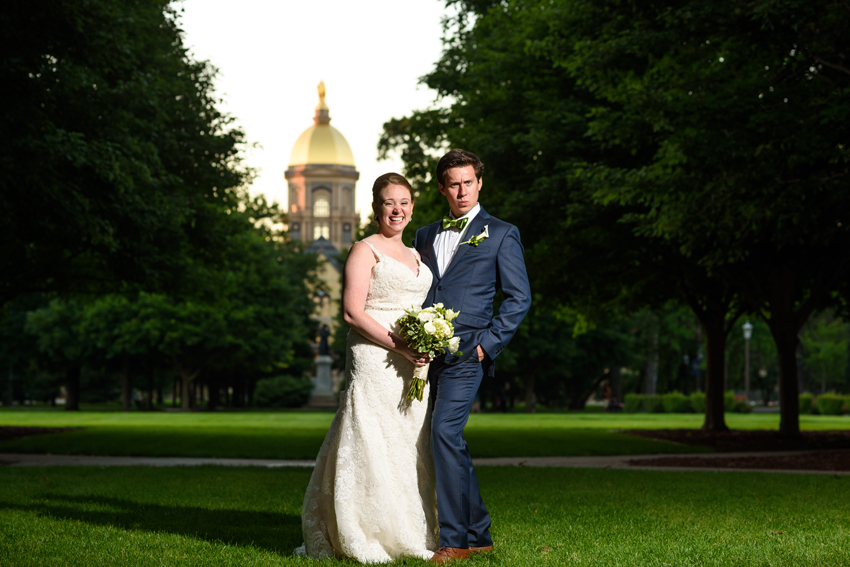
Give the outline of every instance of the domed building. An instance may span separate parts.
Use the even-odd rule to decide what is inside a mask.
[[[308,404],[317,407],[336,407],[336,395],[341,377],[338,371],[331,370],[333,360],[328,350],[328,342],[336,325],[341,301],[341,251],[351,246],[360,218],[355,208],[355,187],[359,177],[350,146],[342,134],[330,124],[329,109],[325,102],[325,87],[323,82],[318,85],[319,103],[315,110],[313,125],[304,131],[295,142],[284,176],[288,184],[289,205],[288,216],[289,234],[292,239],[310,243],[304,251],[321,257],[317,272],[321,285],[313,290],[314,309],[313,318],[316,323],[316,359],[312,378],[314,387]]]
[[[337,251],[351,246],[360,215],[355,211],[355,185],[359,177],[350,146],[341,133],[330,124],[329,109],[325,102],[325,87],[323,81],[319,86],[319,103],[315,110],[314,124],[301,134],[294,145],[285,175],[289,192],[289,230],[291,238],[307,242],[313,242],[321,238],[330,242]]]

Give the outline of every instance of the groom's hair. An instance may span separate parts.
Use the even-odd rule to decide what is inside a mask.
[[[412,203],[415,203],[415,196],[411,185],[405,177],[397,173],[390,172],[382,175],[377,178],[373,185],[372,192],[373,200],[372,198],[373,219],[376,223],[380,215],[380,212],[383,201],[382,192],[385,188],[391,185],[398,185],[407,188],[410,194]]]
[[[440,186],[444,184],[447,171],[454,168],[461,168],[472,165],[477,179],[480,180],[483,173],[484,165],[480,159],[474,153],[461,149],[452,149],[439,160],[436,171],[436,178]]]

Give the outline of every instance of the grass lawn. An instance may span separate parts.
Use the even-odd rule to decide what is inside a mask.
[[[59,427],[83,427],[78,431],[29,437],[0,444],[0,452],[19,452],[67,454],[297,459],[312,459],[316,455],[333,417],[332,412],[283,411],[275,412],[192,412],[188,413],[144,412],[88,412],[11,410],[0,410],[0,425]],[[589,413],[510,414],[473,414],[464,434],[475,457],[572,456],[704,452],[709,449],[651,440],[611,431],[623,429],[684,428],[699,429],[703,416],[692,414],[609,414]],[[778,429],[778,414],[726,414],[727,422],[733,429]],[[811,430],[850,429],[850,417],[801,416],[802,428]]]
[[[494,522],[492,532],[498,548],[493,554],[474,558],[468,565],[719,566],[845,566],[850,545],[850,477],[739,473],[673,473],[634,471],[478,467],[479,479]],[[300,507],[310,470],[213,467],[191,468],[0,468],[0,566],[226,566],[329,565],[289,555],[301,543]],[[396,564],[428,565],[413,559]]]

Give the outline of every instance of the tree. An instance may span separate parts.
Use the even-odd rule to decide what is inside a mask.
[[[602,326],[645,306],[660,308],[672,297],[691,306],[706,328],[709,345],[705,429],[726,430],[723,414],[723,381],[725,341],[736,311],[744,304],[736,291],[672,243],[637,232],[637,221],[649,210],[645,204],[599,198],[601,172],[644,165],[655,154],[656,144],[628,146],[590,135],[595,113],[610,103],[586,88],[557,61],[564,56],[535,46],[561,37],[551,26],[553,6],[549,3],[449,2],[458,8],[458,16],[446,23],[445,52],[433,71],[423,79],[450,107],[423,111],[386,123],[379,149],[398,151],[405,161],[406,173],[427,182],[437,154],[448,145],[472,148],[487,162],[482,198],[491,212],[521,227],[533,289],[551,306],[565,305],[588,321]]]
[[[84,307],[80,301],[74,300],[66,301],[55,299],[47,306],[27,313],[26,332],[37,336],[39,350],[48,357],[46,364],[52,369],[63,375],[66,397],[65,409],[71,411],[79,410],[80,394],[80,380],[82,369],[91,352],[90,346],[85,339],[81,324]]]
[[[214,256],[226,236],[221,232],[220,215],[239,205],[235,192],[251,175],[240,166],[237,151],[244,137],[218,109],[212,87],[213,67],[189,59],[171,0],[143,0],[124,4],[104,0],[27,2],[11,0],[0,9],[0,79],[6,95],[0,119],[0,305],[25,292],[124,292],[127,285],[154,290],[180,286],[185,256]]]
[[[552,34],[531,49],[546,53],[604,103],[593,108],[589,132],[596,140],[636,152],[655,149],[641,164],[600,165],[596,173],[596,200],[643,206],[645,211],[634,217],[639,234],[672,242],[687,256],[720,278],[766,319],[777,346],[780,374],[781,434],[799,434],[797,360],[798,334],[810,315],[835,301],[834,291],[848,278],[850,263],[845,252],[850,244],[846,215],[848,165],[847,125],[834,119],[850,112],[850,71],[842,64],[850,48],[850,8],[843,4],[819,5],[803,2],[755,2],[738,6],[693,2],[640,3],[624,1],[599,3],[564,1],[550,11]]]

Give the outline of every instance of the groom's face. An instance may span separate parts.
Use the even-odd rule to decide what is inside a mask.
[[[479,193],[484,180],[476,178],[473,165],[450,169],[445,173],[445,183],[438,185],[440,191],[446,198],[453,214],[456,218],[464,216],[478,204]]]

